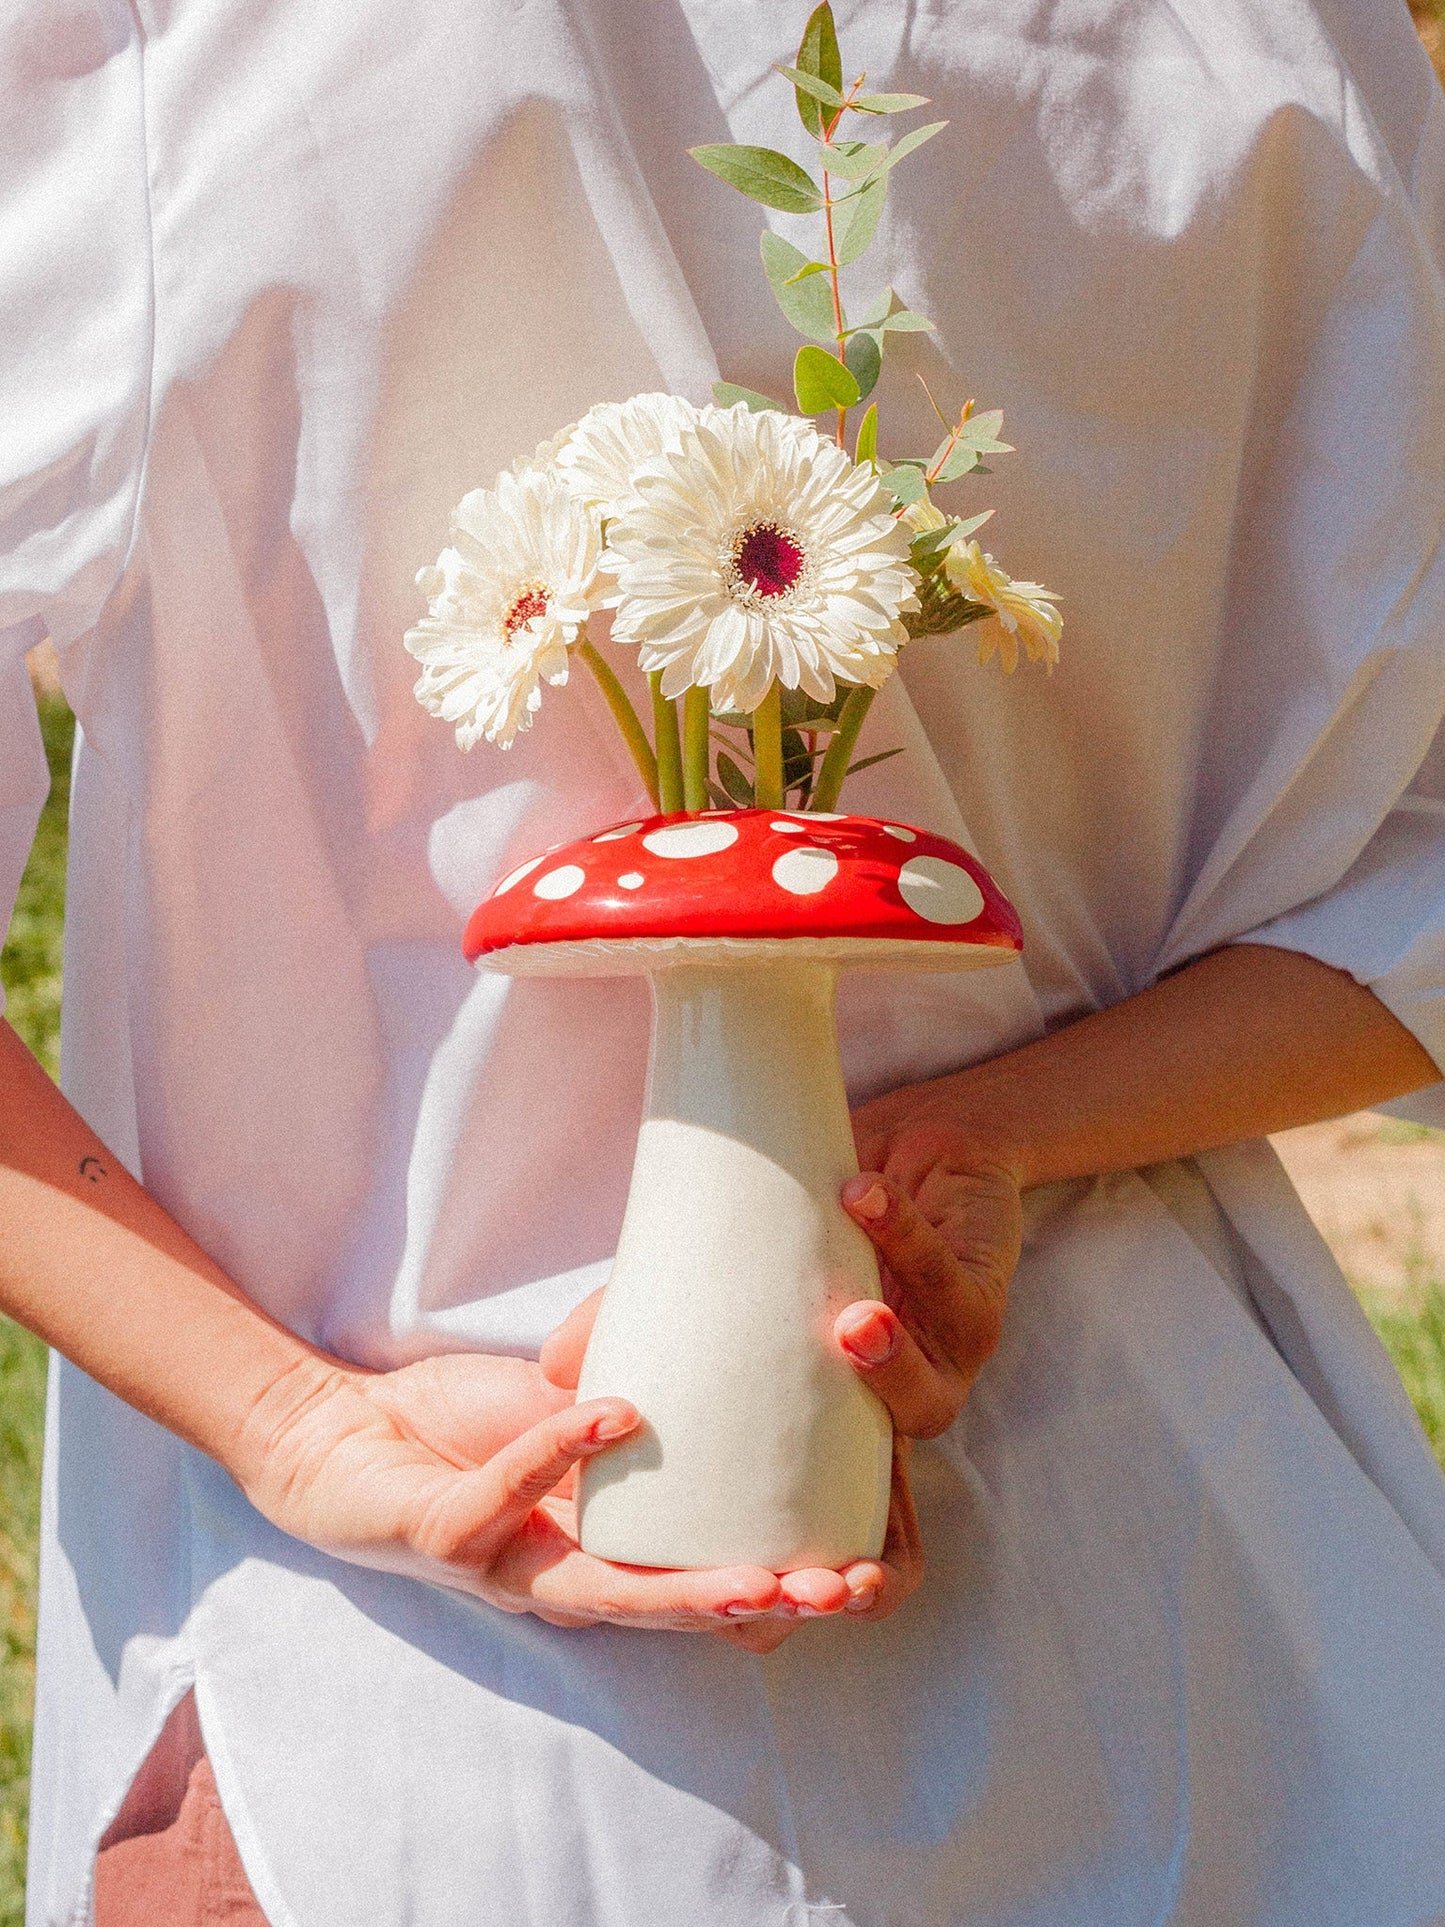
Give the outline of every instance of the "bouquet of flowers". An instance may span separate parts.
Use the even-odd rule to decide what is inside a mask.
[[[874,391],[892,338],[932,325],[887,288],[850,317],[840,276],[873,242],[893,172],[944,124],[881,138],[887,123],[928,103],[847,83],[827,0],[811,15],[788,80],[817,162],[813,172],[779,151],[740,144],[695,147],[693,160],[764,207],[818,217],[819,245],[812,256],[765,228],[761,263],[782,313],[803,337],[793,370],[795,407],[722,381],[710,406],[665,393],[601,403],[456,508],[450,547],[418,577],[430,607],[405,642],[424,667],[415,694],[469,749],[481,738],[506,750],[579,661],[597,680],[656,812],[527,859],[498,880],[467,926],[466,954],[507,974],[648,974],[655,1020],[647,1103],[616,1260],[588,1347],[578,1394],[628,1397],[646,1424],[580,1471],[581,1544],[591,1553],[644,1566],[836,1565],[880,1550],[890,1495],[891,1436],[887,1414],[830,1340],[831,1320],[851,1301],[880,1295],[873,1247],[840,1208],[838,1186],[857,1169],[833,1023],[834,978],[843,966],[965,968],[1012,960],[1022,944],[1017,916],[981,865],[958,845],[914,826],[837,813],[845,777],[895,750],[854,760],[860,728],[905,646],[980,622],[979,660],[1058,659],[1058,600],[1036,583],[1012,580],[975,539],[991,510],[959,515],[934,500],[1005,452],[1001,412],[963,403],[928,456],[885,456]],[[650,732],[613,665],[634,649],[650,690]]]
[[[845,87],[830,7],[812,14],[788,79],[817,157],[814,173],[775,149],[733,144],[694,147],[692,158],[755,203],[819,220],[819,245],[812,257],[765,227],[761,263],[782,314],[805,340],[794,359],[794,413],[774,398],[719,380],[710,407],[662,393],[600,404],[455,509],[451,545],[418,578],[430,608],[405,641],[424,668],[415,694],[469,749],[481,738],[506,749],[541,708],[542,687],[566,684],[578,660],[596,677],[654,805],[664,813],[738,807],[835,811],[868,707],[907,643],[982,622],[979,662],[994,654],[1012,672],[1022,650],[1052,667],[1062,626],[1056,598],[1035,582],[1013,580],[975,539],[992,510],[959,515],[935,503],[935,492],[988,473],[984,458],[1007,453],[1000,410],[960,406],[929,455],[886,457],[874,390],[892,337],[933,325],[885,287],[854,317],[843,306],[840,271],[864,257],[876,234],[893,171],[947,124],[919,125],[895,140],[861,138],[928,104],[920,95],[864,92],[864,75]],[[635,652],[651,691],[651,736],[598,643]]]

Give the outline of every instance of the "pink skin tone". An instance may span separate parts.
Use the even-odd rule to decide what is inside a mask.
[[[1367,989],[1312,959],[1259,946],[1237,946],[1201,960],[1149,990],[981,1066],[876,1099],[854,1118],[863,1174],[844,1186],[843,1203],[881,1255],[886,1300],[845,1307],[834,1329],[844,1354],[889,1407],[900,1437],[888,1538],[881,1560],[778,1576],[756,1568],[674,1574],[612,1565],[581,1552],[575,1537],[570,1485],[575,1464],[640,1423],[624,1401],[571,1399],[595,1304],[584,1304],[548,1341],[539,1364],[479,1354],[444,1354],[392,1372],[366,1372],[307,1345],[260,1311],[93,1136],[8,1027],[0,1022],[0,1305],[113,1391],[219,1460],[255,1505],[281,1528],[358,1564],[407,1572],[567,1627],[597,1624],[709,1632],[756,1652],[771,1650],[810,1617],[885,1618],[922,1582],[923,1554],[907,1478],[908,1442],[946,1429],[999,1338],[1021,1235],[1020,1193],[1033,1185],[1149,1164],[1368,1106],[1436,1081],[1441,1074],[1415,1039]]]

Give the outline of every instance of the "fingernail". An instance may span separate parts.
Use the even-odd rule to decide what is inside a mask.
[[[848,1180],[843,1189],[844,1200],[855,1215],[874,1221],[881,1219],[888,1209],[888,1194],[881,1180],[876,1174],[867,1173]]]
[[[757,1607],[746,1603],[736,1602],[727,1605],[721,1609],[724,1615],[736,1619],[755,1619],[769,1616],[768,1609]]]
[[[592,1442],[605,1443],[617,1440],[625,1436],[635,1429],[635,1422],[632,1417],[615,1414],[605,1414],[596,1420],[590,1429],[589,1438]]]
[[[840,1341],[847,1352],[860,1363],[873,1369],[888,1361],[895,1351],[897,1342],[897,1327],[890,1321],[874,1315],[865,1318],[854,1328],[847,1329],[840,1336]]]
[[[872,1585],[860,1589],[851,1595],[844,1609],[851,1613],[861,1613],[871,1610],[876,1603],[881,1590],[879,1585]]]
[[[803,1619],[828,1616],[824,1609],[812,1605],[805,1602],[795,1602],[792,1606],[792,1612],[795,1617]]]

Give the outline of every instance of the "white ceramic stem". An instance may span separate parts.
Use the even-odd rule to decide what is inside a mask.
[[[881,1550],[888,1502],[892,1434],[883,1405],[861,1385],[830,1335],[836,1312],[855,1299],[880,1295],[872,1245],[840,1208],[838,1188],[857,1169],[833,1021],[834,970],[826,964],[788,962],[758,967],[667,968],[653,978],[654,1026],[647,1104],[617,1256],[584,1364],[578,1396],[620,1395],[635,1403],[645,1421],[642,1433],[586,1463],[581,1475],[581,1543],[586,1550],[616,1561],[669,1568],[751,1563],[782,1571],[805,1565],[835,1566]]]

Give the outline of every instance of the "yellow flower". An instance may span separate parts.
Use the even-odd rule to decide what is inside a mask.
[[[1030,660],[1043,660],[1050,670],[1059,658],[1058,642],[1063,627],[1056,596],[1037,583],[1013,579],[972,539],[952,545],[945,558],[944,571],[958,593],[991,609],[997,620],[980,626],[979,663],[986,663],[997,649],[1005,672],[1012,673],[1018,664],[1020,639]]]

